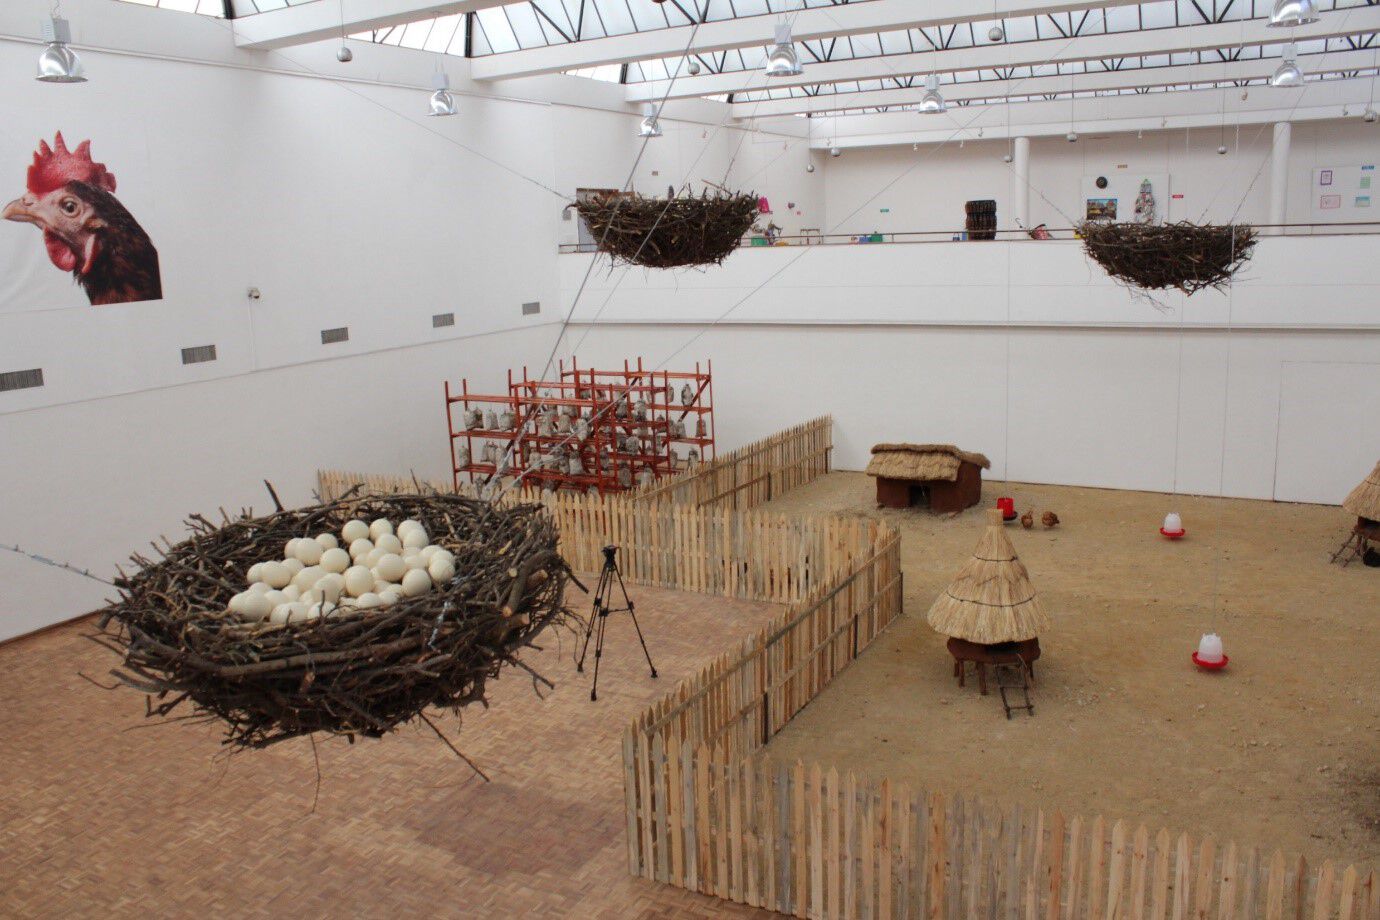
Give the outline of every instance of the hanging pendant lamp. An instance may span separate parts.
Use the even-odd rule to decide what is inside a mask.
[[[639,128],[638,136],[644,138],[654,138],[663,136],[663,132],[660,127],[655,105],[649,103],[644,106],[644,115]]]
[[[36,79],[42,82],[55,83],[77,83],[86,82],[83,65],[79,57],[69,46],[71,39],[70,23],[65,19],[54,16],[43,23],[42,30],[43,41],[49,43],[38,59]]]
[[[449,91],[449,83],[448,76],[443,72],[438,72],[433,77],[433,84],[435,91],[430,95],[430,105],[429,116],[438,117],[455,116],[458,111],[454,98]]]
[[[781,77],[797,76],[804,72],[792,40],[791,25],[783,23],[776,27],[775,42],[769,49],[764,71],[765,77]]]
[[[922,98],[918,110],[922,114],[940,114],[945,112],[947,108],[945,101],[939,91],[939,84],[937,75],[932,74],[927,77],[926,82],[927,91]]]
[[[1291,43],[1283,47],[1282,55],[1283,61],[1271,76],[1271,85],[1275,87],[1288,88],[1295,88],[1303,86],[1304,81],[1302,73],[1296,63],[1297,50],[1295,45]]]
[[[1269,27],[1291,27],[1313,23],[1319,21],[1316,8],[1315,0],[1275,0],[1271,11]]]

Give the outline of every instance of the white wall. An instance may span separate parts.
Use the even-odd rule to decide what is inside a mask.
[[[631,349],[654,364],[714,361],[718,429],[729,447],[823,412],[833,413],[839,432],[838,466],[861,470],[872,444],[885,441],[951,442],[989,454],[996,476],[1028,481],[1337,503],[1380,457],[1380,424],[1337,424],[1338,411],[1357,419],[1368,414],[1360,381],[1380,370],[1380,311],[1376,311],[1375,236],[1264,239],[1238,282],[1226,294],[1162,295],[1155,304],[1114,284],[1071,242],[986,242],[783,248],[740,252],[716,273],[618,272],[594,279],[585,297],[607,303],[599,317],[580,310],[572,336],[584,361],[606,360]],[[1309,400],[1344,377],[1355,385],[1334,387],[1332,414],[1308,413]],[[562,256],[562,287],[573,286],[588,256]]]

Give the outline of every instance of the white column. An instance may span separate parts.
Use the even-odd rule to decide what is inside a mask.
[[[1288,121],[1274,124],[1271,160],[1271,176],[1268,223],[1277,225],[1285,223],[1286,215],[1288,165],[1291,141],[1291,125]],[[1276,229],[1269,232],[1277,234],[1282,230]]]
[[[1028,137],[1021,136],[1014,139],[1012,147],[1011,203],[1012,213],[1011,226],[1029,230],[1030,226],[1030,200],[1029,167],[1030,141]]]

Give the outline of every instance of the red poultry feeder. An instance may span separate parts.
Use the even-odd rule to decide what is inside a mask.
[[[997,509],[1001,512],[1003,521],[1008,522],[1016,519],[1017,515],[1014,506],[1014,499],[1010,497],[998,497],[996,503]]]

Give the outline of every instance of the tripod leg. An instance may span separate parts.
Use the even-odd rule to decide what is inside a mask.
[[[599,670],[604,644],[608,619],[607,606],[603,606],[600,611],[598,618],[594,665],[593,680],[591,690],[591,701],[597,701],[597,689]]]
[[[618,585],[623,595],[628,612],[633,623],[640,643],[650,670],[650,675],[653,679],[658,676],[646,643],[635,614],[634,605],[628,595],[619,570],[615,568],[614,572],[618,580]]]
[[[585,633],[581,652],[577,664],[577,672],[583,673],[584,665],[589,648],[590,641],[596,629],[596,622],[601,616],[601,612],[606,605],[606,596],[610,587],[607,569],[601,571],[594,596],[591,615]]]

